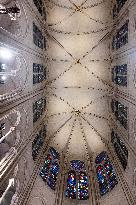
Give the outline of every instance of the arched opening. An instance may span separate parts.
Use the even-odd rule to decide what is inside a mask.
[[[1,43],[0,45],[0,91],[2,100],[6,99],[10,97],[11,98],[18,94],[20,92],[22,92],[26,85],[27,79],[27,68],[26,63],[24,59],[15,49],[5,46],[4,47]],[[22,76],[22,72],[22,68],[24,72]]]
[[[4,159],[8,158],[8,155],[10,159],[10,156],[7,154],[11,151],[10,155],[12,156],[13,153],[11,152],[15,152],[14,151],[10,149],[14,148],[18,143],[20,138],[19,134],[15,131],[15,128],[19,125],[21,117],[20,112],[15,110],[12,110],[11,112],[4,116],[0,119],[0,163],[1,165],[4,161]]]
[[[70,162],[70,169],[72,169],[68,172],[67,183],[65,194],[65,196],[69,198],[70,199],[86,200],[89,199],[89,184],[88,177],[86,172],[85,163],[82,161],[78,160],[74,160]]]
[[[46,125],[44,125],[36,135],[36,136],[32,143],[32,154],[33,160],[36,160],[36,158],[38,155],[43,145],[46,135]]]
[[[128,150],[124,143],[118,134],[112,130],[111,137],[111,141],[114,147],[115,151],[122,166],[124,170],[126,169],[128,162]]]
[[[117,177],[114,169],[112,163],[111,163],[109,158],[106,152],[101,152],[96,158],[95,162],[96,164],[96,170],[98,182],[101,196],[105,195],[105,194],[113,189],[118,183]]]
[[[53,190],[55,190],[56,186],[56,182],[57,182],[58,175],[60,168],[59,161],[60,157],[58,152],[52,147],[50,147],[49,151],[46,157],[44,162],[44,166],[42,168],[40,172],[40,176],[41,176],[44,182],[46,182],[49,187]]]
[[[1,12],[0,17],[0,28],[3,33],[7,33],[13,36],[20,36],[24,37],[25,34],[26,36],[27,30],[27,19],[23,4],[22,3],[24,2],[20,2],[16,0],[2,0],[0,3],[0,9],[4,9],[9,11],[5,13],[3,12]],[[16,8],[17,13],[12,12],[13,7],[14,8]]]

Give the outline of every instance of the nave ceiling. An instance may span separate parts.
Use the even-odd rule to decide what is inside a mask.
[[[95,156],[105,149],[106,151],[105,141],[109,139],[111,128],[110,99],[113,88],[110,82],[110,66],[111,62],[110,49],[111,15],[110,10],[110,5],[109,1],[82,1],[73,1],[69,0],[53,1],[51,0],[45,3],[47,11],[47,34],[48,38],[47,55],[47,64],[48,80],[46,89],[47,103],[47,129],[48,135],[52,135],[57,129],[57,133],[53,136],[50,144],[57,149],[60,153],[63,151],[68,161],[72,159],[81,159],[85,160],[88,155]]]
[[[124,10],[123,17],[119,24],[120,15],[113,20],[112,11],[114,0],[44,0],[44,6],[41,1],[27,0],[22,3],[19,2],[21,13],[16,16],[16,20],[12,21],[8,15],[5,20],[9,24],[0,25],[2,33],[1,38],[5,40],[5,48],[13,48],[11,63],[7,65],[12,68],[8,74],[8,81],[4,84],[3,82],[2,99],[7,103],[3,109],[5,114],[2,120],[4,128],[1,135],[5,136],[8,130],[9,140],[1,139],[2,151],[1,164],[5,164],[2,168],[2,174],[4,175],[5,170],[10,169],[10,164],[19,159],[18,164],[18,174],[19,184],[17,188],[18,193],[21,193],[22,200],[19,204],[59,204],[59,202],[66,205],[71,204],[99,204],[103,205],[112,204],[131,204],[135,199],[132,193],[135,188],[136,169],[133,154],[135,154],[134,145],[130,131],[131,126],[135,135],[135,121],[131,122],[135,117],[135,107],[128,101],[132,96],[130,90],[135,90],[133,83],[135,76],[131,70],[135,68],[128,62],[131,58],[125,49],[129,48],[130,41],[131,25],[127,28],[128,45],[122,46],[121,50],[113,49],[114,38],[125,21],[129,19]],[[81,174],[81,169],[77,170],[70,165],[73,163],[77,164],[82,161],[86,163],[83,170],[86,174],[86,186],[89,192],[89,200],[79,201],[77,196],[79,191],[78,186],[79,178]],[[69,173],[76,170],[76,181],[75,185],[77,189],[75,200],[66,194],[71,192],[67,190],[69,177]],[[123,82],[119,84],[113,78],[114,73],[119,65],[125,74],[123,74]],[[105,192],[105,186],[102,191],[98,175],[104,166],[103,176],[106,176],[106,180],[101,183],[107,184]],[[112,170],[109,177],[115,176],[113,187],[109,183],[107,179],[108,175],[105,168],[107,166]],[[105,150],[107,153],[105,162],[97,163],[96,157],[101,153],[105,156]],[[111,99],[117,100],[122,105],[120,110],[116,106],[114,101],[114,109],[111,105]],[[3,0],[2,5],[9,4],[10,0]],[[107,154],[110,161],[106,166],[102,164],[108,161]],[[115,115],[120,112],[121,120]],[[58,158],[53,156],[52,152],[57,153]],[[29,183],[34,182],[33,187],[29,187]],[[126,85],[122,85],[125,80]],[[118,149],[114,149],[116,144]],[[53,167],[55,171],[52,175]],[[111,193],[103,196],[107,192]],[[72,161],[77,159],[76,163]],[[117,183],[116,189],[113,189]],[[113,167],[109,166],[110,162]],[[11,108],[15,105],[15,109]],[[122,115],[125,115],[122,120]],[[13,73],[17,75],[10,75]],[[52,184],[54,177],[56,177]]]

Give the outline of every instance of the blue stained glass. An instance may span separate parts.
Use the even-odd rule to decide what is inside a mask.
[[[78,160],[74,160],[70,162],[70,168],[75,170],[76,171],[86,170],[85,169],[85,163],[82,161]]]
[[[96,164],[100,164],[103,160],[107,159],[107,153],[105,152],[101,152],[96,158],[95,162]]]
[[[109,161],[107,161],[104,166],[106,171],[107,177],[109,184],[109,185],[112,190],[117,183],[118,183],[116,177],[115,171],[114,171],[113,167]]]
[[[86,173],[82,172],[81,171],[79,175],[78,190],[78,199],[83,200],[87,200],[89,198],[88,187],[88,177],[87,177]]]
[[[51,167],[49,175],[47,180],[47,184],[49,185],[51,189],[55,190],[56,183],[57,179],[57,176],[59,172],[60,167],[59,166],[57,162],[53,162],[55,163],[52,163],[52,167]]]
[[[100,191],[101,195],[103,195],[108,192],[108,185],[105,172],[104,167],[101,165],[100,164],[97,168],[97,176],[99,184]]]
[[[59,153],[52,147],[51,146],[49,150],[54,160],[55,159],[59,159]]]
[[[60,169],[60,167],[58,163],[59,154],[55,149],[51,147],[49,150],[49,154],[47,156],[45,160],[44,165],[41,170],[40,173],[41,178],[42,176],[43,181],[47,182],[47,184],[51,189],[55,190],[56,183],[58,174]]]
[[[97,172],[97,177],[99,185],[100,190],[100,194],[103,195],[105,194],[115,187],[116,183],[117,185],[118,183],[117,179],[116,174],[112,165],[110,161],[106,152],[103,152],[101,153],[97,156],[95,161],[97,165],[98,165],[96,170]]]
[[[51,165],[51,159],[52,161],[51,156],[52,155],[48,154],[45,160],[44,165],[41,170],[40,173],[40,175],[44,181],[46,181],[48,176],[48,173],[50,169]]]
[[[76,199],[76,175],[75,171],[70,171],[68,174],[67,185],[66,194],[65,192],[66,197],[73,199]]]

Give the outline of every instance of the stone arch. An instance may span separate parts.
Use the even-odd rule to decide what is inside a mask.
[[[0,95],[2,102],[8,99],[8,100],[12,98],[24,90],[25,86],[26,86],[28,74],[27,65],[26,61],[22,55],[19,51],[15,50],[15,48],[8,47],[7,45],[2,45],[4,44],[0,43],[0,84],[1,86],[0,91],[1,95]],[[22,76],[22,69],[24,70],[24,74]]]
[[[16,0],[12,1],[13,0],[2,0],[0,4],[0,7],[3,8],[7,8],[14,7],[16,5],[20,10],[20,11],[17,15],[9,14],[1,14],[0,19],[0,30],[3,32],[16,37],[22,37],[24,38],[26,36],[28,28],[28,22],[26,12],[24,6],[20,1]]]
[[[18,126],[20,122],[21,116],[20,112],[16,110],[12,110],[12,111],[5,115],[0,119],[0,125],[4,124],[3,128],[1,128],[0,147],[0,157],[1,163],[4,163],[7,158],[10,157],[8,153],[12,152],[12,150],[15,154],[15,148],[19,142],[20,140],[20,136],[18,132],[15,132],[16,127]]]
[[[0,204],[3,205],[10,205],[14,204],[14,203],[17,199],[18,192],[19,188],[19,182],[17,178],[18,169],[18,165],[17,165],[14,170],[13,174],[7,179],[6,180],[4,184],[1,188],[0,193]]]

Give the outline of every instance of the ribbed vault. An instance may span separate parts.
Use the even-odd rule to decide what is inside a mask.
[[[48,79],[46,92],[47,100],[47,129],[48,135],[52,136],[51,141],[51,146],[55,147],[60,153],[64,151],[66,160],[79,159],[86,159],[86,156],[94,154],[95,156],[106,149],[104,142],[109,139],[110,129],[110,118],[109,103],[113,88],[110,83],[110,66],[111,62],[110,49],[110,33],[112,29],[110,9],[110,2],[105,0],[66,0],[58,0],[60,1],[51,0],[46,2],[47,16],[47,34],[48,38],[47,57],[47,63]]]

